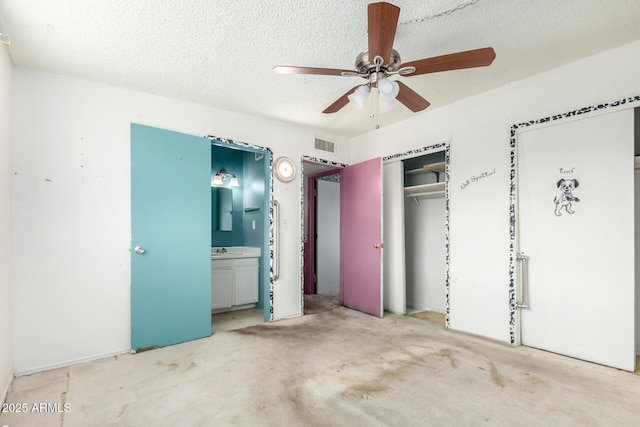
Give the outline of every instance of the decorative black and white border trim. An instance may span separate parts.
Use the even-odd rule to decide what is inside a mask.
[[[274,234],[273,193],[274,195],[273,180],[273,152],[270,148],[224,138],[220,138],[212,135],[208,135],[204,137],[209,139],[213,142],[237,146],[246,148],[250,151],[269,154],[269,245],[269,266],[270,272],[269,295],[269,320],[274,321]]]
[[[416,157],[421,154],[425,154],[429,152],[433,152],[442,151],[437,149],[443,148],[448,151],[449,142],[444,142],[428,146],[419,148],[412,150],[407,151],[400,153],[389,155],[382,158],[383,162],[387,162],[395,160],[402,160],[414,157]]]
[[[512,125],[510,132],[510,197],[509,215],[510,219],[509,270],[509,335],[511,344],[516,344],[516,330],[517,326],[516,321],[516,279],[515,275],[516,265],[515,259],[517,226],[516,221],[516,198],[517,194],[516,181],[516,144],[518,132],[531,127],[569,118],[575,118],[582,115],[591,114],[611,108],[622,107],[628,104],[640,101],[640,96],[633,96],[613,101],[589,106],[563,113],[545,117],[538,119]]]

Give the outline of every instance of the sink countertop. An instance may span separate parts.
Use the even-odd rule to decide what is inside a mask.
[[[222,249],[222,247],[211,247],[211,260],[222,259],[251,258],[256,258],[260,257],[261,253],[261,248],[257,247],[246,247],[240,246],[238,247],[224,247],[228,252],[222,253],[215,252],[219,249]]]

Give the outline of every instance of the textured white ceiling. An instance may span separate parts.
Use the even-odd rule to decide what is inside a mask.
[[[13,63],[220,108],[297,123],[348,136],[371,131],[375,125],[368,112],[349,105],[335,114],[325,115],[320,112],[353,86],[365,82],[360,78],[275,74],[271,68],[276,65],[294,65],[352,69],[357,54],[367,48],[366,8],[369,0],[273,0],[266,2],[255,0],[0,0],[0,31],[11,38],[10,53]],[[402,10],[394,44],[404,62],[450,53],[491,46],[498,56],[490,67],[402,78],[404,82],[433,104],[425,112],[446,104],[632,41],[640,40],[640,0],[392,0]],[[404,105],[397,103],[396,107],[378,118],[381,126],[414,116]],[[473,3],[447,15],[417,23],[404,22],[440,14],[468,3]]]

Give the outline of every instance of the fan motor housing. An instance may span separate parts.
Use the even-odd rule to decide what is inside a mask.
[[[376,71],[376,65],[370,61],[367,49],[356,56],[355,67],[359,74],[369,74]],[[393,72],[393,71],[397,71],[401,63],[400,54],[394,49],[392,49],[390,60],[388,64],[384,64],[381,66],[381,70]]]

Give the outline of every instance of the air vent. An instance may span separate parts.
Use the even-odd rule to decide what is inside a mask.
[[[321,139],[319,138],[315,138],[315,149],[327,152],[333,154],[335,154],[335,142]]]

